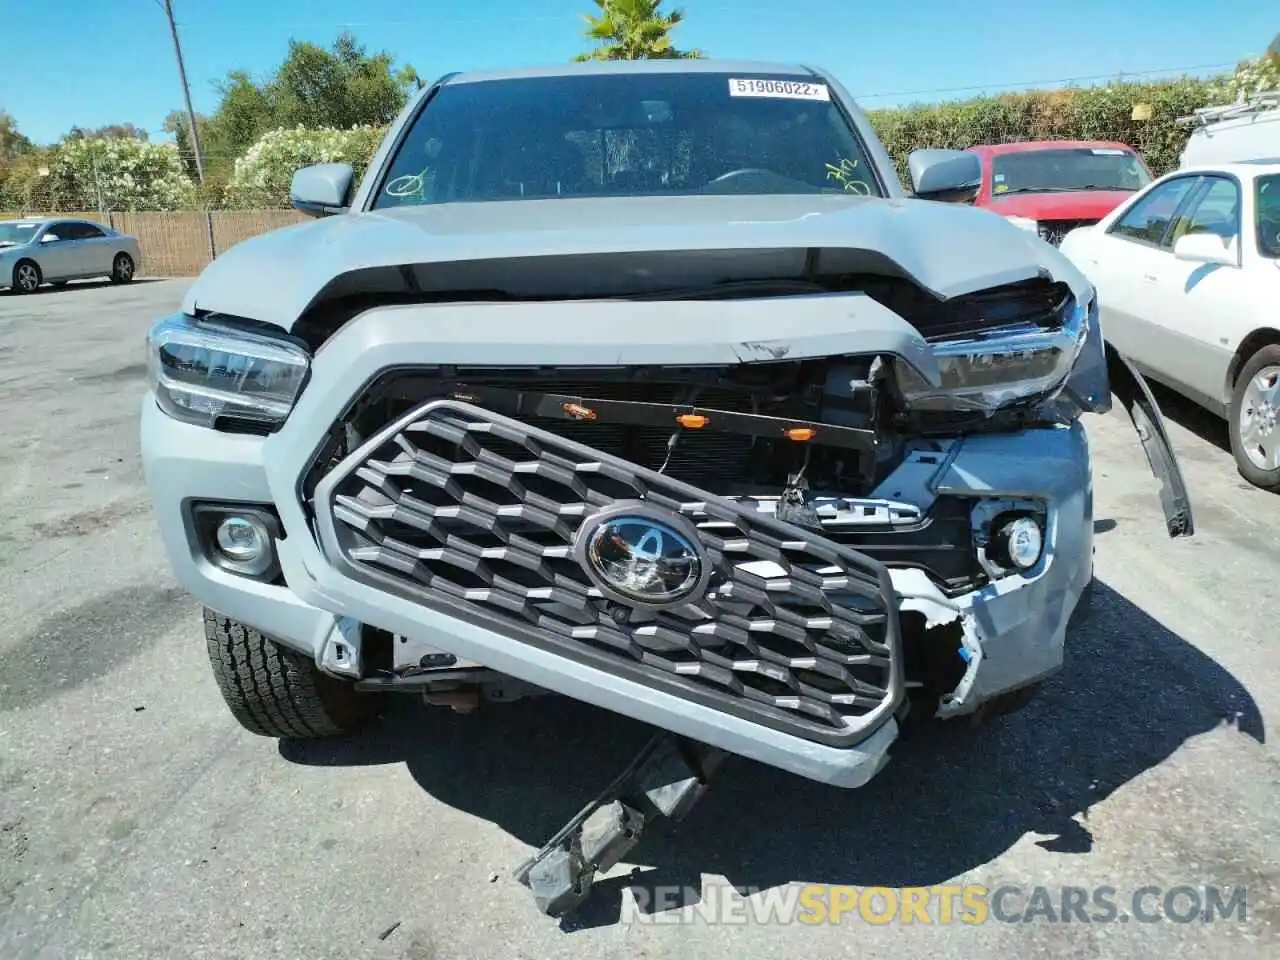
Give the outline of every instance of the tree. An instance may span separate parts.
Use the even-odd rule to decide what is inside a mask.
[[[73,126],[67,135],[65,139],[131,139],[145,141],[149,139],[148,132],[132,123],[125,123],[107,125],[97,128],[84,128],[77,126]]]
[[[24,135],[20,133],[12,116],[0,108],[0,165],[8,164],[24,154],[31,152],[34,148],[32,142]]]
[[[196,118],[204,148],[207,178],[215,183],[229,183],[236,161],[269,131],[299,127],[347,129],[388,124],[402,109],[410,94],[424,85],[414,67],[405,65],[396,70],[393,57],[387,52],[369,53],[350,33],[342,33],[330,48],[291,40],[285,59],[276,70],[258,80],[243,70],[231,71],[218,86],[219,106],[208,118]],[[185,128],[185,114],[175,110],[166,123],[187,163],[194,156]]]
[[[342,33],[329,51],[311,43],[291,41],[288,55],[266,92],[274,110],[274,120],[281,126],[292,126],[349,128],[357,125],[389,123],[405,104],[408,93],[407,86],[418,78],[410,67],[406,81],[392,71],[392,57],[386,52],[368,55],[349,33]]]
[[[600,60],[673,59],[700,58],[704,54],[698,50],[682,51],[674,46],[670,34],[684,19],[683,11],[675,9],[668,13],[661,12],[662,0],[594,0],[600,13],[584,15],[587,26],[583,36],[599,44],[593,51],[576,56],[577,61]]]

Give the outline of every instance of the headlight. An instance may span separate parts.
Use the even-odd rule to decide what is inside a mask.
[[[1037,220],[1015,215],[1010,215],[1005,217],[1008,222],[1018,227],[1038,233],[1039,224]]]
[[[1062,325],[1050,330],[1026,324],[989,331],[985,336],[933,343],[932,348],[941,375],[936,386],[927,382],[917,371],[905,364],[899,364],[898,385],[910,410],[993,410],[1019,400],[1050,394],[1063,385],[1078,356],[1091,323],[1096,323],[1096,300],[1091,299],[1087,305],[1070,296],[1062,309]]]
[[[198,319],[184,314],[163,318],[150,331],[147,339],[149,383],[162,410],[177,420],[209,427],[240,425],[246,429],[271,431],[284,422],[306,382],[311,356],[298,341],[234,319],[215,316]]]

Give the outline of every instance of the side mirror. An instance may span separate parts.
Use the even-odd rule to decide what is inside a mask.
[[[1238,253],[1238,242],[1236,237],[1224,238],[1214,233],[1193,233],[1184,235],[1176,241],[1173,252],[1176,259],[1195,263],[1214,264],[1229,266],[1237,266],[1239,262]]]
[[[40,239],[41,244],[55,242],[60,239],[56,234],[50,233],[45,233]]]
[[[948,202],[971,202],[978,194],[982,181],[982,169],[980,157],[973,152],[944,149],[917,149],[908,156],[908,168],[914,191],[918,198]]]
[[[343,213],[348,209],[351,190],[354,179],[354,170],[349,164],[329,163],[307,166],[296,171],[291,181],[290,194],[291,205],[302,212],[314,217]]]

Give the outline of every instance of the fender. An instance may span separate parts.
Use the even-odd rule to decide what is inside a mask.
[[[1173,538],[1194,536],[1195,526],[1188,491],[1166,430],[1160,409],[1144,378],[1116,349],[1108,343],[1105,348],[1107,372],[1111,390],[1125,408],[1136,429],[1152,472],[1160,483],[1160,496],[1169,534]]]

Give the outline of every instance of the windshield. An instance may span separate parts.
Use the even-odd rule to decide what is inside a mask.
[[[1038,150],[995,155],[992,167],[992,190],[995,195],[1036,192],[1055,192],[1093,190],[1137,191],[1153,179],[1134,152],[1117,148],[1083,147]]]
[[[30,241],[40,226],[39,222],[19,221],[0,222],[0,246],[6,246],[24,244]]]
[[[857,136],[821,82],[716,73],[580,75],[470,82],[442,87],[415,119],[374,196],[372,207],[556,197],[722,194],[845,193],[883,195]]]
[[[1256,179],[1256,214],[1257,218],[1259,249],[1262,255],[1271,258],[1280,258],[1280,174],[1272,174]]]

